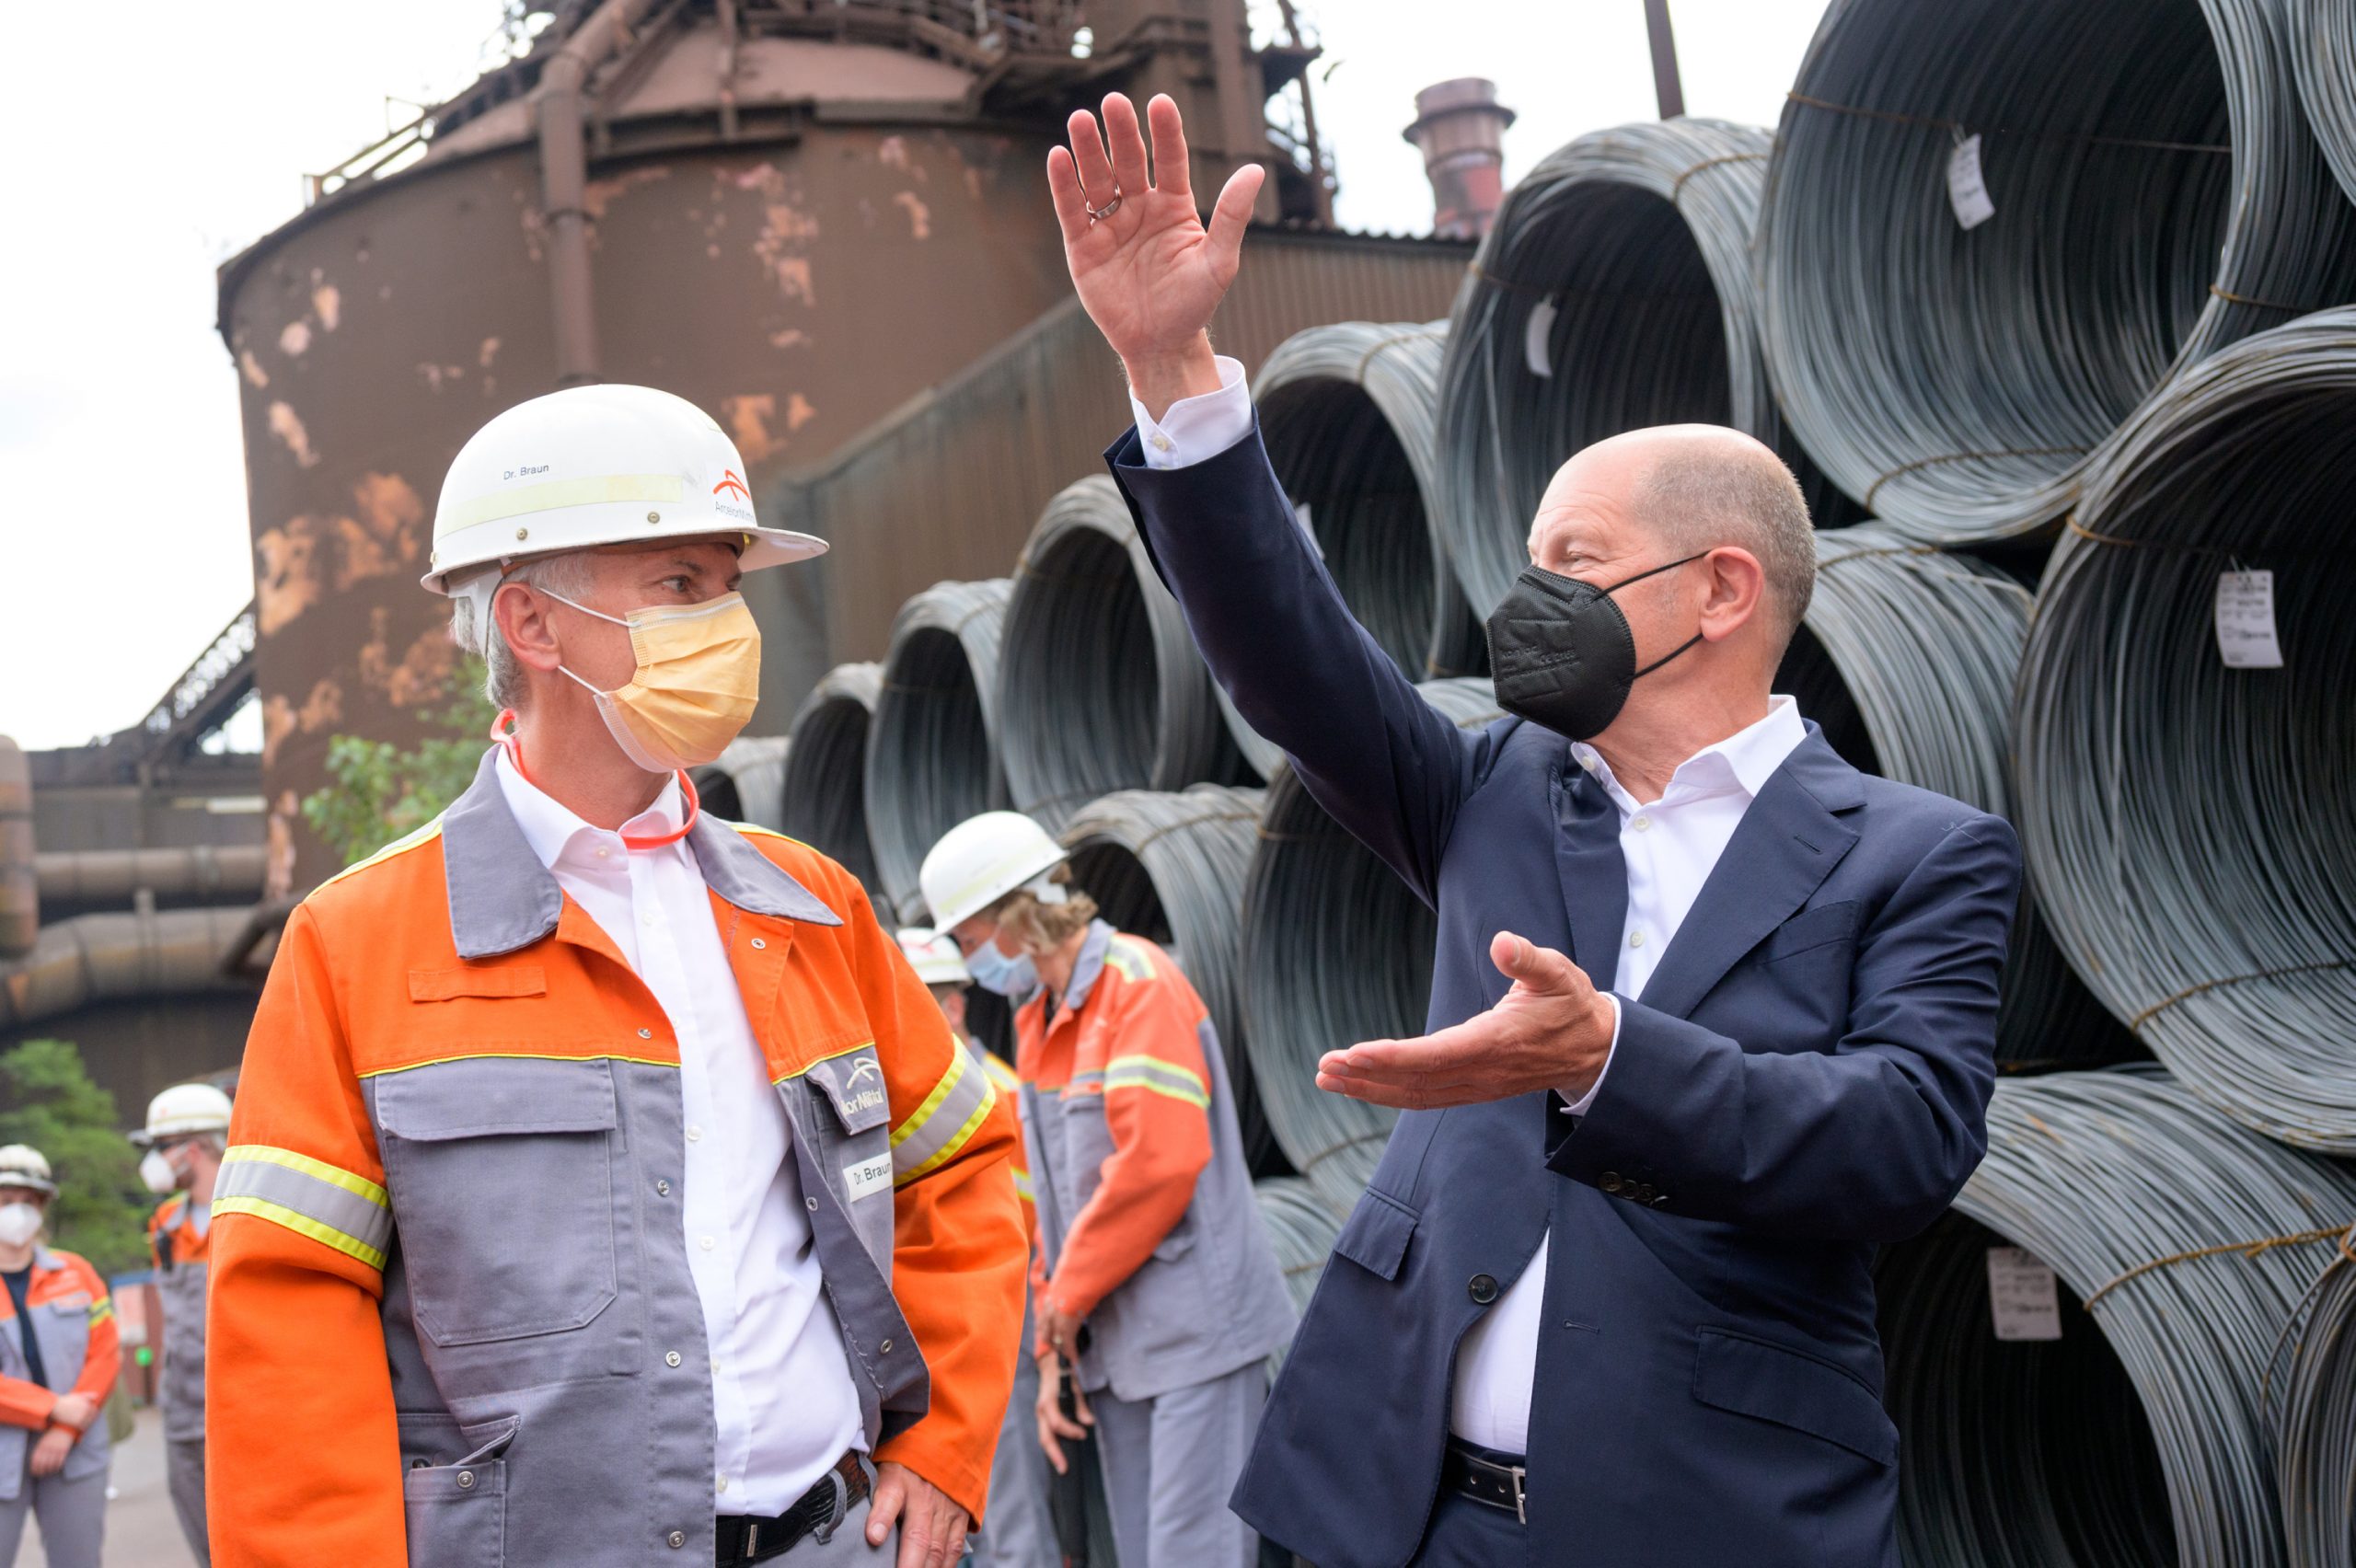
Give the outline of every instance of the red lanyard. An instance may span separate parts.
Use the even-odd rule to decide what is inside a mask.
[[[622,841],[628,850],[646,850],[666,847],[679,841],[690,831],[699,813],[699,801],[688,774],[682,768],[676,775],[686,806],[685,817],[677,828],[663,835],[648,836],[621,834]],[[501,710],[490,732],[490,738],[506,748],[508,759],[526,783],[533,783],[525,768],[519,740],[513,728],[517,717],[513,708]]]

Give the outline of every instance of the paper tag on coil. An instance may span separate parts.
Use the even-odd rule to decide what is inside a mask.
[[[1995,210],[1985,184],[1981,165],[1981,135],[1975,133],[1958,142],[1951,152],[1947,167],[1948,195],[1958,225],[1968,232],[1993,216]]]
[[[2274,610],[2273,575],[2270,570],[2223,571],[2219,577],[2214,607],[2215,631],[2222,661],[2228,669],[2269,669],[2283,667]]]
[[[1560,310],[1559,297],[1550,296],[1533,306],[1526,323],[1524,347],[1526,363],[1531,374],[1541,378],[1551,379],[1553,374],[1551,356],[1551,333]]]
[[[1987,1253],[1991,1307],[1995,1338],[2001,1341],[2055,1341],[2062,1337],[2056,1277],[2052,1270],[2026,1250],[2015,1247],[1992,1247]]]

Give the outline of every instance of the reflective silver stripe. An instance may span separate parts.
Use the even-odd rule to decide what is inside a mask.
[[[226,1150],[219,1170],[213,1205],[216,1214],[243,1213],[268,1218],[381,1268],[394,1227],[384,1189],[365,1179],[294,1151],[258,1146],[238,1146]]]
[[[896,1182],[905,1183],[943,1163],[965,1144],[983,1121],[997,1097],[987,1072],[976,1066],[964,1051],[953,1052],[944,1080],[916,1114],[895,1134],[893,1150]]]

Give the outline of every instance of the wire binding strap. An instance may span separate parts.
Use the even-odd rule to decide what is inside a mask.
[[[1862,505],[1870,513],[1879,489],[1889,480],[1925,467],[1949,463],[2015,456],[2082,455],[2090,449],[2081,445],[2038,448],[1982,450],[1940,455],[1911,461],[1884,473],[1874,481],[1861,499]]]
[[[2235,305],[2301,315],[2309,314],[2319,306],[2285,304],[2241,294],[2229,291],[2212,282],[2208,286],[2210,293],[2217,298]]]
[[[2142,1025],[2155,1015],[2181,1001],[2212,989],[2254,980],[2349,968],[2352,961],[2341,959],[2320,961],[2226,976],[2201,982],[2167,997],[2139,1012],[2127,1025],[2131,1032],[2140,1032]]]
[[[1673,204],[1676,201],[1684,184],[1696,174],[1722,165],[1748,161],[1762,161],[1770,157],[1770,154],[1763,152],[1748,152],[1726,155],[1711,158],[1692,166],[1680,172],[1673,182],[1668,197]]]
[[[2115,1288],[2144,1274],[2177,1263],[2229,1253],[2238,1253],[2253,1261],[2274,1248],[2327,1240],[2339,1240],[2344,1252],[2349,1244],[2342,1237],[2343,1227],[2336,1225],[2309,1230],[2269,1237],[2246,1242],[2234,1242],[2190,1250],[2141,1263],[2116,1276],[2083,1299],[2082,1307],[2090,1312],[2096,1301]]]

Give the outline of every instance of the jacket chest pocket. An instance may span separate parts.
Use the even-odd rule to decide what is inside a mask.
[[[581,1329],[617,1298],[614,1169],[621,1143],[611,1068],[607,1063],[477,1059],[412,1069],[375,1079],[375,1108],[395,1223],[417,1321],[436,1345],[462,1345]]]
[[[1043,1114],[1040,1142],[1049,1164],[1048,1179],[1053,1182],[1068,1228],[1100,1184],[1102,1166],[1114,1150],[1101,1090],[1068,1089],[1060,1093],[1043,1093],[1037,1097]]]
[[[53,1383],[62,1379],[68,1384],[78,1376],[87,1355],[89,1308],[86,1299],[78,1299],[69,1304],[47,1304],[33,1310],[29,1326],[37,1332],[43,1351],[45,1366]]]
[[[805,1101],[793,1120],[800,1136],[809,1140],[814,1160],[830,1192],[850,1218],[863,1248],[889,1277],[895,1223],[895,1157],[891,1143],[890,1111],[883,1071],[873,1048],[868,1047],[814,1064],[799,1082]],[[784,1091],[791,1096],[798,1086],[788,1083]]]

